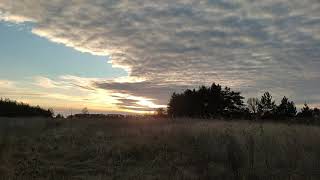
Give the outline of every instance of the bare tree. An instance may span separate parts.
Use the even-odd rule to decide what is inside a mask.
[[[160,117],[161,117],[165,116],[166,112],[164,108],[158,108],[156,111],[156,115]]]
[[[89,114],[89,111],[87,107],[86,107],[81,110],[82,114]]]
[[[257,114],[258,110],[259,100],[258,98],[249,98],[247,101],[248,107],[250,112],[254,114]]]

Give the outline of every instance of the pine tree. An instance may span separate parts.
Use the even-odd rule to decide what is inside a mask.
[[[305,103],[303,109],[302,107],[300,114],[299,112],[299,117],[307,118],[311,118],[313,115],[313,110],[310,108],[309,107],[307,104],[308,103]]]
[[[293,101],[289,101],[287,97],[286,99],[285,95],[281,101],[281,103],[277,108],[277,113],[276,111],[277,118],[291,118],[296,116],[297,111],[295,105]]]
[[[271,94],[269,92],[265,92],[262,97],[261,96],[260,102],[258,106],[258,114],[263,118],[272,118],[275,112],[276,108],[275,102],[272,98]]]

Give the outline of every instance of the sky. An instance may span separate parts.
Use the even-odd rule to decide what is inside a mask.
[[[165,107],[171,94],[202,85],[209,85],[214,82],[241,92],[246,97],[256,97],[269,90],[278,103],[283,96],[287,96],[299,106],[306,102],[312,107],[320,107],[320,0],[174,0],[138,0],[134,1],[122,0],[26,0],[22,1],[8,0],[0,0],[0,96],[46,107],[51,107],[60,112],[78,111],[85,107],[94,112],[117,113],[148,113],[156,108]]]

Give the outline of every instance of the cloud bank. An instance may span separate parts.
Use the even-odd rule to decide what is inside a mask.
[[[93,81],[97,88],[156,99],[157,103],[164,104],[172,91],[176,91],[189,87],[195,87],[202,84],[208,85],[214,82],[233,87],[242,91],[247,95],[255,96],[262,91],[268,90],[275,93],[279,97],[288,94],[297,98],[298,103],[302,103],[307,99],[320,104],[320,97],[319,93],[320,83],[320,2],[316,0],[211,0],[160,0],[138,0],[134,1],[122,0],[79,0],[75,1],[55,0],[26,0],[22,1],[2,0],[0,4],[0,19],[7,21],[18,23],[30,21],[35,23],[33,33],[81,51],[110,57],[113,66],[126,69],[131,79],[143,79],[143,81],[109,82],[103,80]],[[122,100],[123,104],[130,106],[133,103]]]

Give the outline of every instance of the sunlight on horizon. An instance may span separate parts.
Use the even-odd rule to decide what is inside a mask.
[[[8,98],[30,104],[31,105],[39,105],[48,108],[52,108],[58,112],[56,113],[62,112],[67,115],[72,108],[75,111],[80,112],[82,108],[87,107],[93,111],[91,112],[108,113],[129,113],[146,114],[153,113],[155,108],[160,107],[166,107],[163,105],[157,105],[148,98],[140,97],[127,94],[122,94],[117,92],[115,97],[113,96],[114,92],[96,88],[91,84],[97,81],[113,81],[118,83],[139,82],[145,81],[144,78],[125,76],[117,70],[112,74],[105,73],[103,77],[96,78],[82,77],[65,74],[58,75],[57,73],[42,75],[34,75],[30,73],[30,76],[21,75],[14,79],[0,77],[0,96],[3,98]],[[86,73],[89,74],[94,71],[97,71],[97,66],[102,66],[97,62],[100,61],[108,68],[113,69],[119,67],[115,67],[111,64],[111,60],[107,61],[107,56],[101,56],[95,61],[91,58],[96,55],[89,55],[86,53],[76,53],[72,48],[46,40],[40,39],[33,34],[33,35],[28,34],[32,31],[26,32],[30,29],[29,25],[24,26],[23,24],[4,24],[4,26],[9,26],[5,33],[19,33],[18,36],[28,40],[27,44],[34,43],[40,43],[44,48],[44,44],[52,49],[56,49],[61,52],[61,48],[66,58],[73,58],[80,63],[87,61],[91,63],[90,65],[94,65],[94,69],[90,71],[90,66]],[[136,101],[136,106],[126,106],[120,107],[116,104],[120,103],[119,97],[130,99]],[[78,66],[80,71],[83,67],[75,64],[71,64],[66,61],[66,67],[58,66],[54,68],[64,68],[66,73],[70,70],[71,66]],[[14,17],[15,23],[23,23],[24,19]],[[16,27],[20,29],[16,32],[11,29]],[[8,58],[14,57],[12,53]],[[28,67],[23,70],[24,71],[28,71]],[[150,110],[139,110],[148,108]],[[37,60],[37,55],[33,55]],[[21,43],[18,39],[17,43]],[[55,54],[58,52],[53,52],[51,53]],[[102,68],[99,72],[103,72]],[[58,73],[62,72],[60,69]],[[78,72],[83,74],[85,72]],[[40,55],[39,58],[44,56]],[[64,55],[58,55],[62,57]],[[92,64],[96,63],[99,65]]]
[[[319,85],[320,76],[319,69],[320,36],[319,5],[315,0],[283,0],[279,2],[271,0],[211,1],[184,0],[174,1],[143,1],[144,7],[132,1],[121,0],[89,1],[20,1],[2,0],[0,4],[0,81],[0,96],[28,102],[34,105],[63,109],[86,107],[95,111],[134,113],[152,112],[158,108],[166,108],[172,93],[196,88],[202,85],[209,86],[214,82],[240,91],[244,97],[257,97],[268,90],[274,95],[274,99],[279,102],[283,96],[287,96],[297,102],[297,106],[302,106],[306,102],[314,107],[320,106]]]

